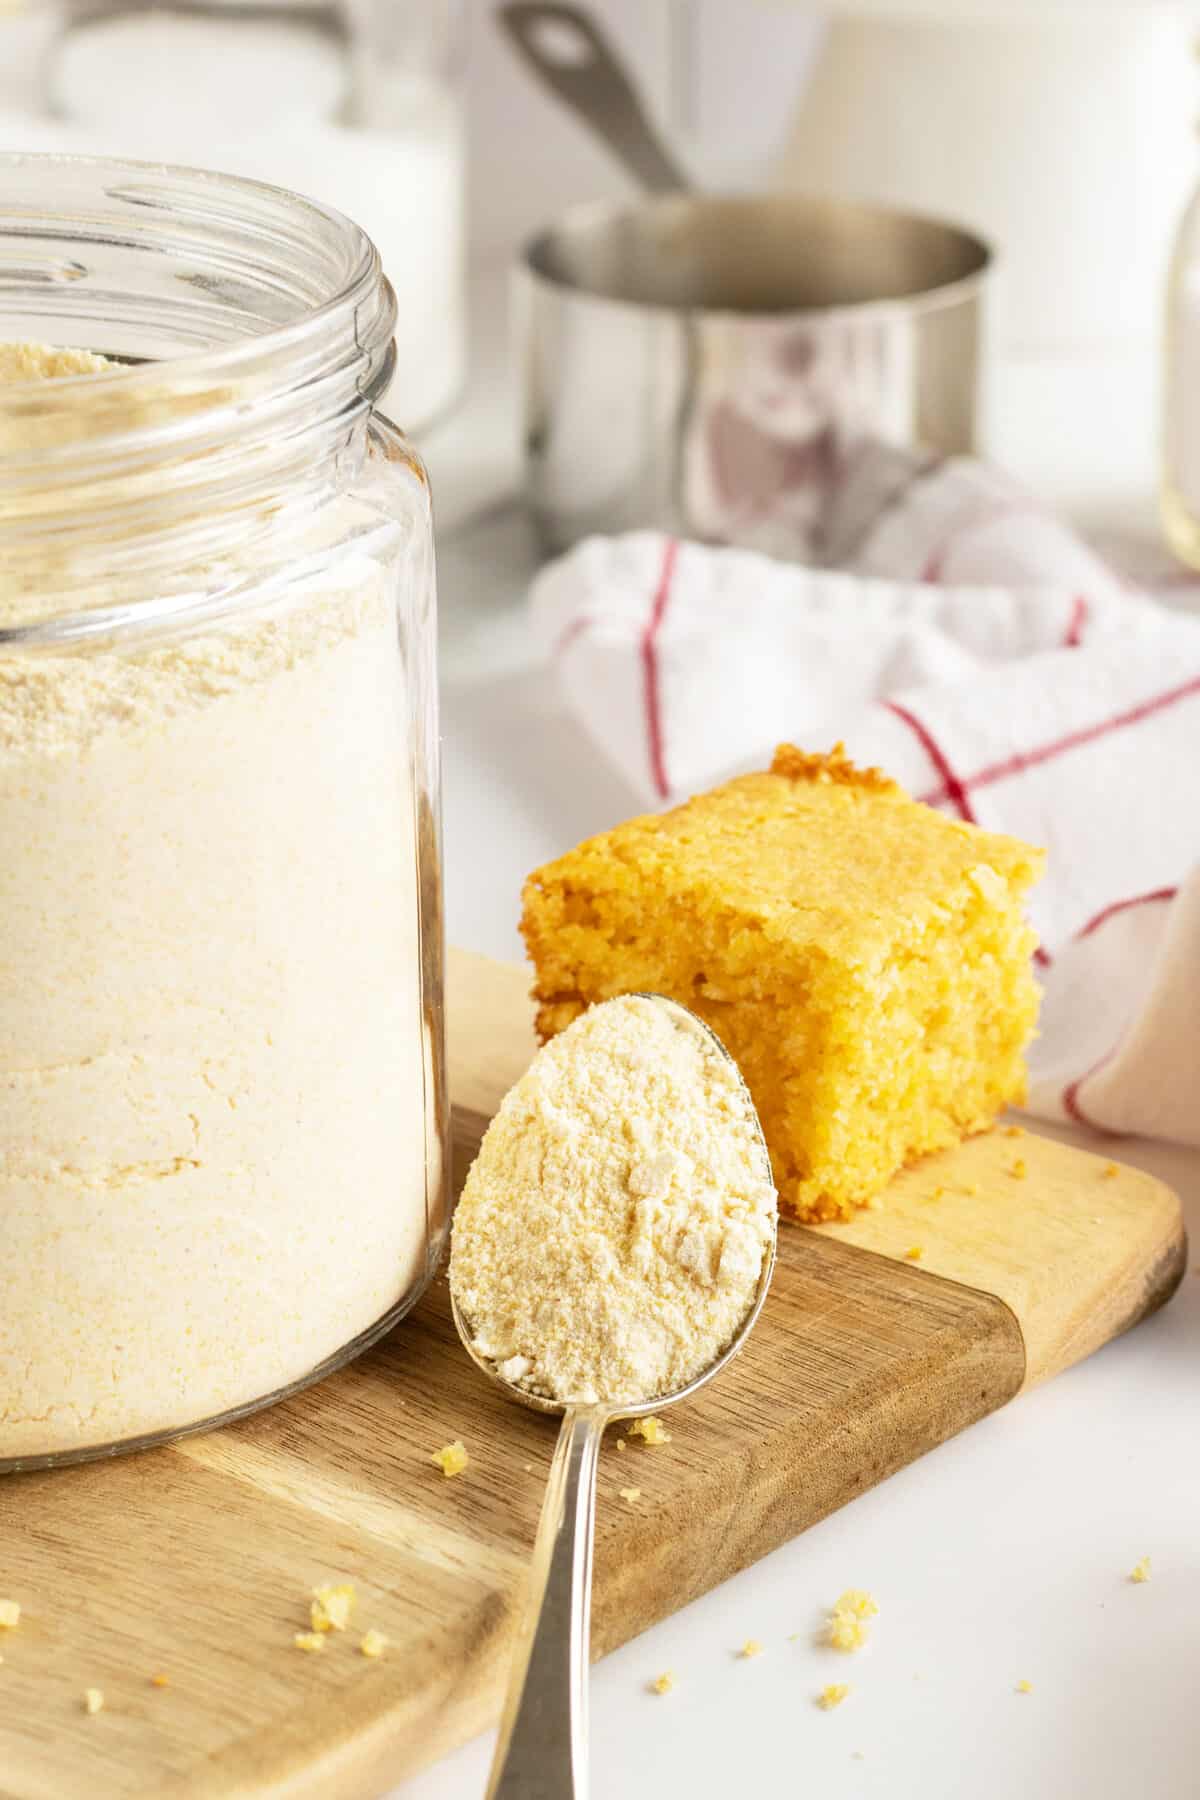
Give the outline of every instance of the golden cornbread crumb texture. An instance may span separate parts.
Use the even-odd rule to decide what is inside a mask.
[[[629,1504],[632,1505],[640,1498],[641,1490],[636,1487],[624,1487],[619,1490],[620,1497]]]
[[[158,1689],[164,1689],[170,1686],[170,1679],[168,1675],[164,1673],[156,1673],[150,1679],[150,1685]]]
[[[1115,1179],[1120,1173],[1119,1165],[1113,1162],[1108,1162],[1101,1171],[1102,1178],[1109,1179]]]
[[[521,929],[536,972],[539,1032],[550,1039],[591,1004],[625,992],[650,990],[676,997],[706,1018],[739,1063],[756,1103],[772,1154],[781,1205],[801,1219],[849,1217],[909,1161],[990,1126],[1000,1111],[1026,1094],[1024,1050],[1034,1032],[1039,998],[1030,960],[1036,940],[1024,917],[1026,891],[1042,870],[1043,852],[924,808],[881,775],[784,748],[770,772],[740,777],[665,814],[640,817],[583,844],[528,878]]]
[[[361,1655],[370,1659],[376,1659],[382,1656],[388,1647],[389,1640],[383,1633],[375,1629],[369,1629],[364,1635],[360,1644]]]
[[[867,1642],[869,1635],[865,1622],[868,1618],[878,1615],[878,1605],[866,1590],[848,1589],[839,1598],[829,1620],[829,1644],[838,1651],[849,1652],[859,1649]]]
[[[1136,1563],[1130,1574],[1130,1579],[1135,1583],[1144,1583],[1150,1579],[1151,1569],[1151,1559],[1149,1555],[1145,1555]]]
[[[650,1684],[651,1689],[655,1694],[664,1695],[670,1693],[676,1685],[674,1673],[668,1670],[656,1677]]]
[[[1025,1179],[1027,1174],[1027,1166],[1024,1159],[1018,1159],[1014,1161],[1009,1172],[1014,1179]]]
[[[356,1592],[353,1583],[343,1582],[334,1584],[325,1584],[313,1590],[310,1611],[312,1629],[317,1632],[342,1631],[348,1624],[356,1604]]]
[[[84,1690],[83,1701],[83,1708],[86,1713],[93,1716],[99,1713],[105,1705],[103,1692],[99,1688],[90,1687]]]
[[[764,1646],[759,1640],[747,1639],[741,1647],[738,1654],[741,1659],[751,1659],[763,1654]]]
[[[671,1435],[656,1416],[651,1416],[644,1419],[635,1420],[629,1428],[630,1437],[640,1437],[647,1446],[659,1446],[671,1442]]]
[[[465,1470],[469,1465],[469,1456],[461,1440],[455,1440],[432,1454],[430,1460],[435,1466],[439,1467],[446,1478],[453,1478]]]
[[[294,1647],[309,1654],[314,1654],[323,1652],[326,1640],[324,1634],[314,1631],[295,1633],[293,1639]]]
[[[738,1073],[711,1035],[679,1008],[632,995],[592,1009],[537,1055],[490,1125],[454,1216],[450,1285],[475,1347],[512,1381],[561,1401],[648,1403],[677,1390],[707,1369],[738,1333],[752,1304],[775,1231],[775,1194],[756,1121]],[[669,1441],[658,1420],[643,1419],[628,1428],[649,1445]]]
[[[20,1603],[12,1600],[0,1600],[0,1629],[12,1630],[18,1626],[21,1613]]]
[[[913,1246],[905,1251],[905,1259],[915,1262],[920,1261],[923,1255],[923,1248],[920,1246]]]
[[[1027,1680],[1022,1680],[1017,1683],[1016,1691],[1021,1694],[1027,1694],[1033,1692],[1033,1684]]]
[[[818,1704],[825,1710],[830,1710],[840,1705],[846,1698],[851,1691],[849,1685],[841,1683],[833,1683],[824,1687],[818,1697]]]
[[[1004,1135],[1011,1138],[1018,1138],[1025,1135],[1025,1128],[1019,1125],[1013,1124],[1004,1128]]]

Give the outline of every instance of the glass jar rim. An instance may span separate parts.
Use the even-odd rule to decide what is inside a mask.
[[[143,558],[203,515],[210,539],[223,513],[241,518],[277,510],[328,477],[391,377],[396,301],[369,236],[344,214],[280,187],[227,174],[124,159],[17,152],[0,157],[0,341],[52,341],[105,354],[122,366],[92,374],[7,383],[0,387],[0,573],[33,557],[48,534],[58,546],[103,535]]]

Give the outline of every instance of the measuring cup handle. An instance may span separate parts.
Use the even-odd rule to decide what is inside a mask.
[[[542,3],[538,0],[509,0],[497,13],[498,20],[526,64],[550,91],[593,128],[609,150],[621,159],[640,185],[651,193],[683,192],[690,184],[651,126],[643,105],[608,38],[584,8],[562,3]]]
[[[608,1414],[602,1406],[569,1409],[563,1421],[543,1503],[526,1598],[487,1791],[487,1800],[586,1800],[589,1637],[595,1494],[598,1453]]]

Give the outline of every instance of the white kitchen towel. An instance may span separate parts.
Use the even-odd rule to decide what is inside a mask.
[[[1059,523],[1004,493],[974,464],[949,464],[926,473],[877,512],[838,572],[780,564],[752,552],[704,547],[648,533],[588,541],[543,572],[533,590],[533,616],[574,710],[595,742],[650,804],[663,805],[739,770],[764,766],[777,740],[825,749],[840,737],[858,762],[879,764],[918,797],[946,812],[1048,847],[1048,873],[1031,900],[1045,991],[1041,1035],[1031,1055],[1031,1110],[1117,1132],[1142,1132],[1200,1144],[1200,622],[1133,593]]]

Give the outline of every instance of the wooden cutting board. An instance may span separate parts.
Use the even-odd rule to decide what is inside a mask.
[[[514,1611],[553,1446],[554,1422],[505,1405],[457,1349],[442,1280],[388,1342],[315,1389],[230,1429],[135,1457],[0,1482],[0,1595],[22,1601],[22,1624],[0,1644],[0,1794],[7,1800],[264,1800],[374,1800],[388,1785],[485,1725],[497,1711]],[[703,1398],[670,1414],[671,1444],[618,1450],[612,1430],[601,1459],[593,1645],[602,1654],[741,1568],[925,1451],[1135,1323],[1170,1297],[1186,1264],[1178,1199],[1151,1176],[1048,1141],[996,1131],[901,1175],[883,1205],[848,1226],[782,1229],[774,1289],[747,1352]],[[449,1009],[456,1147],[463,1167],[497,1101],[534,1049],[523,973],[461,955],[451,957]],[[377,1663],[362,1658],[350,1633],[310,1657],[292,1647],[314,1583],[352,1578],[360,1595],[356,1625],[385,1631],[392,1647]],[[457,1436],[469,1447],[470,1470],[446,1481],[429,1453]],[[81,1695],[91,1685],[105,1692],[104,1712],[87,1717]],[[617,1497],[623,1485],[642,1490],[633,1507]]]

